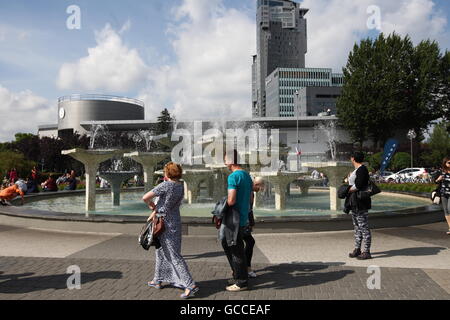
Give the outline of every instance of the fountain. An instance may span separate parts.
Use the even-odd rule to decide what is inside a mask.
[[[313,168],[317,169],[322,172],[327,176],[329,180],[330,196],[330,210],[336,211],[341,210],[341,199],[338,198],[337,190],[342,183],[343,180],[353,168],[352,164],[350,162],[338,161],[331,161],[327,162],[312,162],[302,163],[303,167]]]
[[[130,179],[136,175],[138,171],[123,171],[123,163],[121,159],[117,160],[113,160],[113,165],[111,170],[105,171],[100,171],[99,176],[103,178],[109,182],[111,186],[111,190],[112,202],[113,206],[120,206],[120,195],[121,187],[123,182]]]
[[[123,154],[120,150],[90,150],[80,149],[75,149],[62,151],[62,155],[68,155],[84,164],[86,176],[86,198],[85,207],[86,211],[95,211],[96,195],[96,174],[101,163],[113,157],[118,156]]]
[[[136,137],[132,138],[137,142],[140,136],[145,140],[146,152],[137,151],[129,153],[124,154],[124,156],[132,159],[142,165],[144,174],[144,191],[147,192],[153,188],[154,184],[153,174],[154,174],[157,164],[162,161],[170,157],[170,152],[150,152],[153,142],[158,142],[162,144],[171,146],[172,144],[167,134],[155,136],[148,131],[140,131]]]

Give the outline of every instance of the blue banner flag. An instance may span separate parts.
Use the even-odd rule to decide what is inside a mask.
[[[399,142],[395,139],[389,139],[386,143],[384,149],[384,153],[382,159],[380,171],[381,175],[388,166],[390,162],[398,147]]]

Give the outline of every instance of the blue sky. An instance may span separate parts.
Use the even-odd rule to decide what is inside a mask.
[[[153,118],[162,108],[167,107],[180,117],[200,116],[209,117],[223,115],[241,117],[250,117],[251,57],[256,51],[255,0],[144,0],[113,1],[99,0],[37,0],[0,1],[0,112],[2,117],[17,118],[16,122],[3,125],[0,129],[0,141],[12,141],[15,131],[36,132],[38,124],[55,123],[57,115],[57,98],[66,94],[85,93],[117,94],[142,99],[146,104],[146,118]],[[336,72],[345,64],[348,53],[355,41],[368,36],[376,36],[379,31],[366,29],[367,7],[373,4],[380,8],[383,31],[410,34],[415,42],[428,37],[439,41],[443,49],[450,48],[450,0],[303,0],[304,6],[310,8],[308,15],[308,44],[307,67],[332,67]],[[81,30],[70,30],[66,28],[67,8],[72,4],[81,8]]]

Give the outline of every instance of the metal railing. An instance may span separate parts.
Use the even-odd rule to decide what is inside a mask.
[[[145,105],[143,101],[136,99],[118,96],[109,95],[91,94],[72,94],[74,95],[64,96],[59,98],[58,100],[58,104],[63,102],[72,101],[98,100],[103,101],[114,101],[121,102],[130,103],[144,107]]]

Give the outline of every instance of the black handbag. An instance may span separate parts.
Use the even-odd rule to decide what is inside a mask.
[[[143,226],[139,235],[138,240],[139,244],[143,247],[143,249],[147,250],[151,247],[153,240],[153,223],[149,221]]]
[[[360,200],[364,200],[368,199],[373,196],[377,194],[381,193],[381,191],[377,185],[370,179],[369,180],[369,181],[367,189],[363,191],[358,191],[357,194],[357,198]]]

